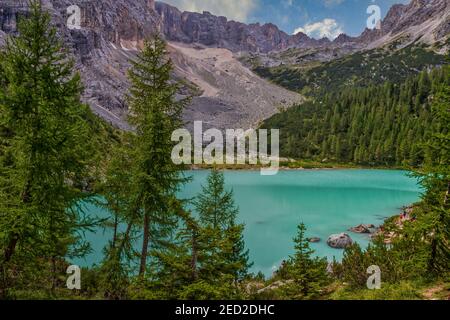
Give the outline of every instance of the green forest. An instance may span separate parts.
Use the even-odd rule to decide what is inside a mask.
[[[190,180],[185,167],[175,165],[171,160],[171,132],[182,125],[181,114],[189,99],[177,100],[180,84],[171,80],[172,63],[167,57],[166,44],[158,35],[148,39],[129,69],[130,88],[127,101],[132,111],[128,120],[136,130],[121,133],[97,118],[81,100],[82,87],[80,78],[47,14],[37,1],[33,3],[29,17],[20,21],[18,36],[10,37],[0,52],[0,299],[228,299],[424,299],[426,289],[439,287],[443,293],[449,290],[450,242],[450,123],[448,69],[443,68],[411,78],[399,87],[391,84],[332,95],[292,110],[292,122],[279,120],[292,133],[284,137],[284,150],[293,154],[309,152],[310,157],[334,157],[341,161],[420,164],[415,173],[426,190],[422,202],[414,207],[414,221],[407,222],[400,228],[392,221],[386,221],[385,231],[396,235],[388,245],[382,232],[365,251],[356,244],[346,249],[342,263],[316,258],[305,235],[307,227],[299,221],[298,233],[294,239],[295,250],[271,280],[248,272],[252,264],[243,237],[245,226],[237,222],[238,210],[231,190],[226,190],[223,173],[213,168],[201,193],[193,200],[177,199],[177,191]],[[79,291],[66,288],[67,270],[72,258],[85,256],[91,249],[84,237],[85,232],[100,227],[111,229],[113,235],[103,251],[103,260],[100,265],[82,269],[82,285]],[[383,270],[384,283],[381,290],[366,290],[367,266],[378,264]],[[85,212],[82,203],[92,203],[107,208],[110,215],[107,219],[94,219]],[[301,128],[305,123],[310,126],[308,131]]]
[[[261,67],[257,62],[253,65],[253,69],[257,74],[293,91],[298,91],[309,96],[317,96],[332,91],[342,90],[349,87],[366,87],[370,85],[378,85],[388,81],[395,83],[402,83],[410,76],[416,75],[418,71],[422,71],[449,64],[445,56],[434,52],[435,48],[431,48],[423,44],[413,43],[401,49],[397,48],[398,44],[394,42],[386,47],[368,50],[363,52],[357,52],[341,58],[321,63],[306,63],[299,65],[283,65],[276,67]]]
[[[424,71],[417,75],[408,77],[404,83],[385,82],[381,85],[371,85],[366,88],[348,87],[342,90],[334,91],[278,114],[263,123],[262,128],[279,128],[281,135],[281,155],[288,157],[328,162],[349,163],[372,166],[394,166],[419,167],[430,156],[424,146],[432,136],[433,132],[441,130],[439,121],[433,113],[433,104],[437,95],[444,93],[448,94],[450,85],[450,67],[444,66],[430,71]]]

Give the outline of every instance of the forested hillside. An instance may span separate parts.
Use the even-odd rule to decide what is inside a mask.
[[[323,161],[346,162],[369,165],[407,165],[416,166],[422,163],[427,155],[422,145],[429,139],[431,131],[435,129],[436,123],[431,111],[430,103],[435,93],[443,87],[450,87],[450,67],[444,66],[430,71],[424,71],[416,76],[410,76],[402,83],[388,82],[378,85],[370,85],[366,88],[348,87],[341,91],[335,91],[281,113],[264,122],[262,128],[279,128],[281,133],[280,147],[282,155],[299,159],[309,159]]]
[[[239,222],[239,210],[221,172],[213,169],[198,195],[189,200],[180,198],[178,192],[189,180],[183,167],[172,162],[171,153],[175,144],[171,134],[182,125],[181,113],[190,99],[179,100],[181,83],[172,81],[173,66],[168,56],[167,43],[157,35],[144,42],[142,50],[130,60],[129,79],[131,85],[127,97],[132,112],[128,119],[135,131],[118,132],[96,118],[81,101],[82,91],[81,79],[40,1],[33,1],[29,17],[20,20],[18,35],[9,37],[6,47],[0,49],[0,299],[166,299],[170,300],[297,299],[405,299],[428,298],[422,290],[438,288],[444,298],[449,293],[450,248],[450,170],[449,67],[444,66],[408,79],[402,84],[389,83],[331,93],[267,120],[264,126],[281,128],[283,152],[301,157],[365,163],[425,163],[417,174],[424,189],[423,201],[412,210],[410,220],[397,222],[395,217],[386,223],[366,251],[355,244],[345,250],[342,262],[316,258],[305,233],[307,226],[299,224],[293,254],[283,264],[272,279],[265,280],[263,275],[249,274],[251,263],[244,236],[245,226]],[[110,239],[103,247],[102,262],[82,269],[70,264],[77,258],[86,258],[92,249],[86,235],[89,230],[101,233],[102,228]],[[383,288],[379,291],[366,291],[367,266],[377,264],[383,271]],[[108,215],[100,218],[92,215],[87,207],[91,204],[105,208]]]
[[[372,85],[381,84],[388,80],[397,83],[405,81],[410,76],[415,75],[421,71],[433,68],[447,63],[445,56],[435,53],[432,49],[424,45],[413,44],[401,49],[395,49],[395,43],[386,47],[374,49],[349,55],[342,58],[319,64],[312,62],[295,65],[283,65],[275,68],[255,67],[255,72],[261,76],[267,78],[288,89],[301,92],[308,95],[318,95],[326,92],[345,89],[350,86],[355,87],[365,87]]]

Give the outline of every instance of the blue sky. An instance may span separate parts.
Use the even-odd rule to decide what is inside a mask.
[[[391,6],[397,3],[407,3],[411,0],[162,0],[183,10],[200,12],[204,10],[217,15],[223,15],[231,19],[248,23],[255,22],[265,23],[270,22],[274,23],[290,35],[296,31],[302,31],[316,38],[326,36],[333,38],[343,32],[353,36],[358,35],[365,29],[369,15],[366,12],[369,5],[378,5],[381,9],[381,14],[383,18]]]

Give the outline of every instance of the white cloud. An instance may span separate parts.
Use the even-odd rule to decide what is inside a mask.
[[[327,18],[322,21],[313,23],[309,23],[300,28],[295,29],[294,34],[301,32],[306,34],[311,37],[318,39],[325,37],[329,38],[331,41],[344,32],[343,31],[342,27],[333,19]]]
[[[208,11],[216,15],[225,16],[230,19],[243,22],[247,22],[251,14],[258,6],[258,0],[165,0],[165,2],[175,6],[182,11],[199,12]]]

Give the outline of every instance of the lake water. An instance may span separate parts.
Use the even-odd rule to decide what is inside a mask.
[[[259,171],[225,171],[226,186],[233,189],[236,203],[240,210],[239,221],[246,224],[245,241],[254,265],[251,271],[256,272],[260,271],[269,276],[280,263],[293,253],[293,239],[298,224],[304,222],[308,228],[307,235],[311,237],[318,237],[323,240],[319,243],[311,244],[317,255],[340,259],[343,251],[327,247],[326,240],[330,234],[345,232],[351,227],[361,224],[382,224],[384,219],[398,213],[402,207],[418,201],[420,196],[420,188],[415,180],[402,171],[382,170],[294,170],[292,171],[281,171],[277,176],[261,176]],[[87,234],[87,239],[92,243],[93,253],[81,261],[75,261],[83,266],[100,262],[102,255],[102,249],[110,236],[110,232],[99,231],[94,234]],[[179,196],[185,198],[195,197],[201,190],[201,185],[206,182],[209,171],[194,171],[189,173],[194,180],[186,186]],[[354,240],[365,247],[369,241],[369,236],[349,233]],[[89,210],[91,214],[101,216],[105,214],[102,210],[91,206]]]

